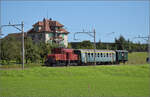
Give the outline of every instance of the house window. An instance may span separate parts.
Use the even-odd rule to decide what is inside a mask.
[[[38,37],[39,40],[43,39],[42,38],[42,34],[39,34]]]
[[[31,35],[32,40],[34,40],[35,36],[33,35]]]
[[[37,26],[35,26],[34,29],[35,31],[39,31],[39,27]]]
[[[39,30],[41,30],[42,27],[39,26]]]
[[[55,28],[54,26],[51,26],[51,29],[52,31],[56,29]]]

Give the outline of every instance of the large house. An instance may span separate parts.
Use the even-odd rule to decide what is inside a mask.
[[[68,33],[70,33],[63,28],[65,26],[56,21],[54,21],[51,19],[45,19],[44,17],[43,21],[39,21],[33,25],[33,28],[28,31],[27,32],[27,36],[32,38],[32,40],[36,43],[40,42],[51,43],[51,44],[56,43],[62,46],[67,47],[68,45]]]

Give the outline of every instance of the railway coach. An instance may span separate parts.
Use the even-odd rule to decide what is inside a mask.
[[[116,61],[116,52],[111,50],[95,50],[95,51],[94,53],[94,49],[80,49],[78,50],[74,50],[74,53],[78,55],[78,61],[79,59],[78,63],[79,62],[78,64],[87,65],[85,64],[91,65],[89,64],[94,64],[96,61],[96,64],[106,64],[115,63]]]

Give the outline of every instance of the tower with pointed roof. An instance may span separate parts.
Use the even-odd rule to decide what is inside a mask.
[[[56,43],[60,44],[62,46],[67,47],[68,45],[68,33],[70,33],[63,28],[65,26],[61,24],[57,21],[53,21],[50,17],[50,19],[45,19],[44,17],[43,21],[39,21],[33,25],[33,29],[32,27],[28,32],[27,30],[27,36],[32,38],[32,40],[36,43],[40,42],[51,43],[51,44]]]

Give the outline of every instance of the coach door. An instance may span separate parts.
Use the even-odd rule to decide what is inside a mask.
[[[85,53],[85,58],[84,56],[85,60],[84,58],[86,64],[87,62],[87,53]]]
[[[111,53],[112,58],[112,62],[114,62],[114,56],[115,58],[114,53]]]

